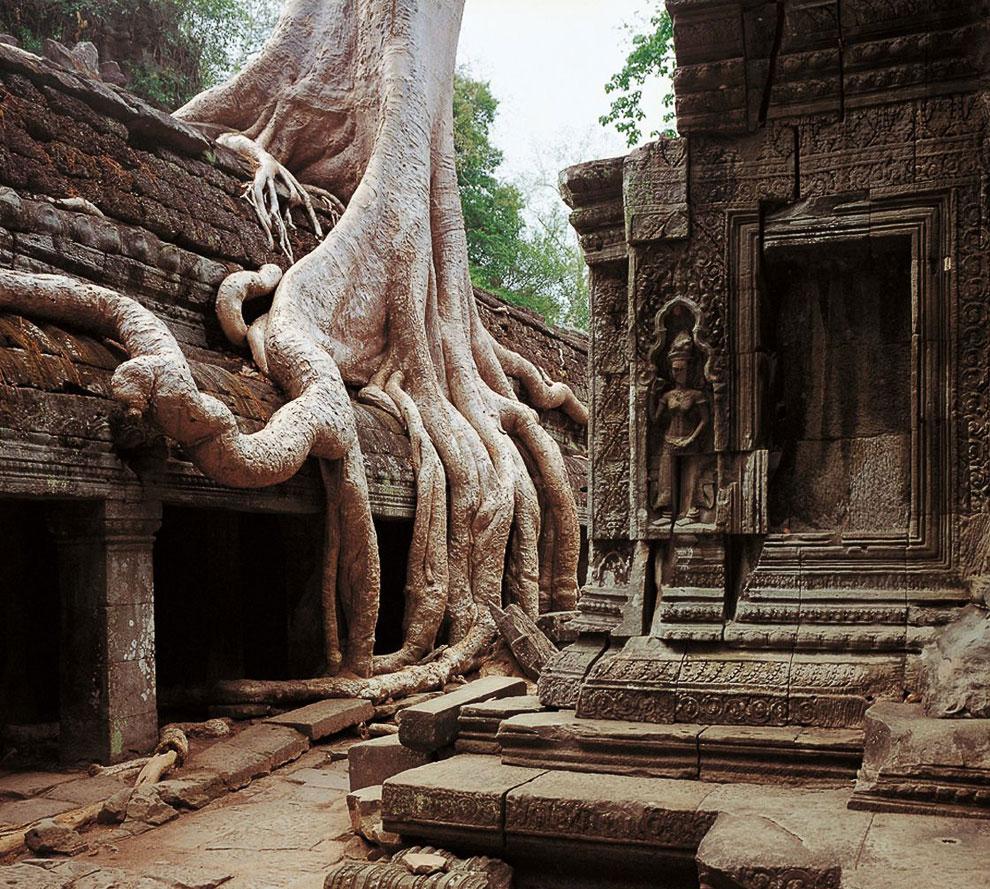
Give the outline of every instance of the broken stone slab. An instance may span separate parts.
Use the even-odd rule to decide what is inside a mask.
[[[39,855],[64,855],[69,856],[78,854],[88,848],[88,843],[75,829],[58,823],[54,819],[48,818],[40,821],[24,834],[24,842],[28,849]]]
[[[966,817],[990,817],[990,719],[940,719],[926,716],[922,705],[882,702],[872,706],[866,713],[866,738],[862,768],[857,777],[855,792],[849,803],[851,809]]]
[[[266,719],[266,723],[287,726],[305,734],[311,742],[317,742],[371,719],[375,712],[375,708],[369,701],[357,699],[340,698],[324,700]]]
[[[524,713],[540,712],[545,709],[535,694],[495,699],[477,704],[466,705],[461,710],[458,722],[458,734],[455,746],[456,753],[472,753],[494,755],[501,753],[501,748],[497,740],[497,734],[502,721]]]
[[[507,677],[487,677],[467,684],[452,692],[403,710],[398,737],[403,745],[412,749],[427,752],[433,752],[452,744],[457,736],[459,714],[463,706],[478,703],[495,698],[501,698],[526,694],[526,682],[522,679]]]
[[[228,790],[237,790],[246,786],[254,779],[269,774],[271,770],[271,759],[268,755],[242,747],[236,746],[227,741],[217,743],[193,756],[188,764],[198,771],[206,771],[216,774]]]
[[[737,815],[722,813],[701,841],[696,855],[699,881],[702,885],[723,887],[727,889],[754,889],[758,886],[799,886],[817,889],[839,889],[842,884],[842,869],[832,856],[810,850],[798,836],[768,818],[755,815]]]
[[[503,844],[503,805],[506,793],[542,775],[543,771],[503,765],[494,756],[458,755],[451,758],[403,772],[385,781],[383,788],[382,816],[385,829],[409,837],[428,837],[431,842],[474,847],[488,851],[502,850]]]
[[[354,791],[366,787],[383,783],[387,779],[404,771],[423,765],[432,759],[431,754],[409,748],[402,744],[399,735],[389,735],[352,745],[347,752],[350,790]]]
[[[482,856],[464,859],[459,859],[447,851],[427,846],[410,848],[392,860],[372,863],[348,861],[337,865],[328,872],[323,889],[368,889],[372,887],[387,886],[391,889],[510,889],[513,884],[513,872],[511,867],[501,860]]]
[[[309,741],[303,733],[287,726],[263,723],[249,727],[221,743],[266,756],[268,763],[268,771],[272,771],[289,762],[296,759],[309,749]]]
[[[489,608],[499,633],[502,638],[509,647],[518,664],[526,675],[533,680],[538,679],[546,663],[557,653],[557,649],[532,618],[527,615],[518,605],[510,604],[504,610],[491,602]]]
[[[401,838],[396,834],[386,831],[382,823],[381,813],[382,785],[376,785],[357,790],[348,794],[346,799],[352,826],[355,832],[370,842],[388,849],[401,849]]]
[[[143,785],[134,789],[127,803],[125,820],[134,821],[153,826],[159,826],[177,817],[178,812],[164,801],[155,785]]]
[[[97,822],[106,825],[119,824],[125,820],[127,808],[133,789],[127,788],[119,791],[107,799],[103,805],[97,817]]]

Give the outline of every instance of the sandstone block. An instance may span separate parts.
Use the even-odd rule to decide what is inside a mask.
[[[877,811],[899,811],[958,816],[990,815],[990,719],[943,719],[926,717],[921,705],[884,702],[872,706],[866,713],[866,738],[862,768],[857,777],[856,790],[849,808]]]
[[[184,774],[179,778],[162,781],[156,785],[163,800],[171,806],[178,808],[199,809],[223,794],[226,789],[222,780],[216,773],[207,770]]]
[[[526,694],[526,682],[521,679],[506,677],[488,677],[467,684],[458,690],[404,710],[399,729],[399,738],[403,745],[416,750],[433,752],[453,743],[457,736],[459,714],[463,706],[493,699]]]
[[[222,743],[265,756],[269,764],[269,772],[297,758],[309,748],[309,742],[305,735],[293,728],[281,725],[259,724],[246,729]]]
[[[229,790],[236,790],[248,785],[253,779],[271,773],[271,760],[268,755],[233,745],[228,741],[218,743],[195,755],[190,762],[190,767],[215,773]]]
[[[99,824],[119,824],[125,819],[128,804],[132,793],[132,789],[122,789],[106,800],[97,818]]]
[[[325,700],[266,719],[267,723],[290,727],[306,735],[310,741],[318,741],[339,733],[350,727],[369,720],[374,714],[374,707],[369,701],[356,699],[341,698]]]
[[[389,735],[369,740],[352,746],[348,750],[349,783],[351,791],[374,785],[382,784],[386,779],[405,771],[425,764],[430,761],[430,754],[403,746],[398,735]]]
[[[401,839],[398,835],[385,830],[382,823],[381,810],[382,785],[374,785],[349,793],[347,797],[348,809],[353,829],[356,833],[372,843],[389,848],[401,848]]]

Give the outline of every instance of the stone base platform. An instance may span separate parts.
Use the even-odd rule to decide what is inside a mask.
[[[576,718],[574,711],[519,714],[502,722],[497,737],[503,763],[518,766],[614,774],[719,781],[828,786],[847,785],[854,780],[862,758],[863,732],[858,730],[787,727],[711,726],[695,724],[652,725],[643,723]]]
[[[502,764],[494,756],[460,755],[397,775],[386,782],[383,789],[384,829],[400,833],[406,841],[441,845],[461,854],[476,852],[496,855],[516,868],[518,889],[611,887],[682,889],[697,887],[803,886],[818,889],[943,889],[947,886],[986,886],[986,862],[990,860],[990,822],[877,814],[847,810],[852,790],[757,786],[534,769]]]
[[[865,711],[874,700],[903,700],[905,684],[905,656],[868,652],[843,654],[760,650],[687,648],[652,637],[633,637],[619,650],[608,651],[589,662],[587,656],[593,649],[571,646],[547,666],[555,676],[584,667],[585,675],[569,682],[580,685],[576,700],[576,713],[582,718],[636,721],[657,724],[685,723],[690,724],[843,728],[862,729]],[[555,698],[546,693],[541,680],[540,696],[543,703],[562,708]]]
[[[861,810],[990,819],[990,719],[939,719],[925,717],[922,705],[881,703],[873,706],[866,714],[866,741],[863,764],[849,808]]]

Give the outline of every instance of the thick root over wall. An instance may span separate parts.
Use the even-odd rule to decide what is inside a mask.
[[[495,636],[488,603],[503,604],[503,592],[528,613],[574,607],[580,528],[561,451],[541,425],[535,411],[517,399],[508,377],[517,377],[536,407],[562,409],[582,423],[588,414],[567,386],[551,381],[528,361],[494,341],[482,324],[473,298],[453,155],[452,82],[462,0],[291,0],[262,54],[231,81],[196,98],[176,115],[217,134],[235,130],[246,155],[265,160],[249,190],[271,219],[279,213],[265,175],[286,181],[279,164],[306,185],[346,199],[346,208],[323,242],[280,277],[276,266],[234,274],[219,289],[218,311],[223,329],[235,344],[249,347],[258,366],[279,384],[288,399],[259,433],[242,434],[227,407],[197,390],[184,357],[165,325],[131,298],[62,277],[0,271],[0,306],[89,329],[120,341],[131,357],[114,373],[113,392],[132,411],[148,414],[208,476],[224,484],[247,487],[274,484],[291,476],[309,455],[321,458],[327,494],[327,536],[323,578],[323,605],[328,677],[285,682],[227,682],[215,689],[222,700],[285,703],[327,696],[357,696],[379,700],[437,686],[472,667]],[[402,420],[410,436],[418,500],[407,575],[404,645],[392,655],[373,655],[379,591],[379,561],[364,468],[346,384]],[[244,302],[273,292],[270,309],[249,327],[240,312]],[[290,197],[308,205],[298,182]],[[430,656],[445,629],[447,647]]]

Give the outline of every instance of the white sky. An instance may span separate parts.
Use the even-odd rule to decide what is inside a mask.
[[[499,103],[492,141],[504,152],[503,176],[509,179],[540,179],[572,163],[628,153],[624,138],[613,127],[603,128],[597,120],[611,105],[603,85],[621,68],[630,48],[630,37],[622,25],[639,23],[644,31],[654,4],[646,0],[466,0],[457,61],[475,78],[488,80]],[[657,83],[643,91],[643,106],[647,116],[641,127],[647,136],[651,129],[662,129],[662,87]]]

